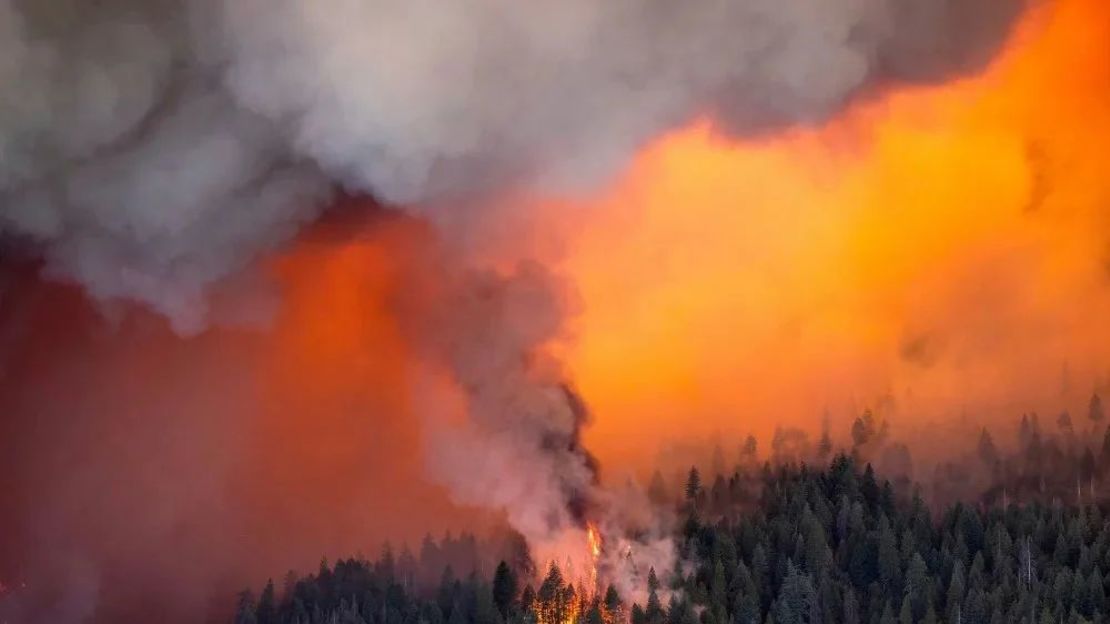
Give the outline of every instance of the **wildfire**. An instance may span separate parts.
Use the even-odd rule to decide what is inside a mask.
[[[589,585],[593,592],[598,592],[598,563],[601,553],[602,542],[600,534],[595,524],[591,523],[587,523],[587,541],[589,553],[589,562],[588,566],[589,580]]]
[[[590,552],[592,559],[596,562],[601,553],[601,537],[596,527],[593,523],[589,523],[587,527],[587,538]]]
[[[531,609],[536,616],[537,624],[576,624],[589,620],[588,613],[595,612],[603,624],[611,624],[617,620],[618,614],[613,612],[604,604],[600,587],[598,567],[603,547],[603,540],[596,523],[590,522],[586,525],[584,550],[578,551],[579,546],[564,545],[565,551],[581,553],[576,555],[567,554],[565,565],[561,568],[552,560],[539,589],[530,601]]]

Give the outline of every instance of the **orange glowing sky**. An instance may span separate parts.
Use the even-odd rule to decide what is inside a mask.
[[[715,135],[709,122],[697,124],[658,142],[600,199],[551,211],[575,219],[563,265],[580,290],[583,305],[566,358],[597,416],[588,441],[603,459],[651,459],[660,440],[677,431],[700,435],[751,430],[765,436],[780,422],[813,425],[827,407],[836,423],[889,393],[902,409],[891,417],[919,423],[970,411],[984,419],[1029,409],[1059,410],[1085,398],[1110,372],[1109,274],[1110,166],[1104,154],[1110,137],[1110,6],[1100,0],[1060,0],[1029,15],[1001,57],[983,75],[940,87],[910,89],[860,105],[826,125],[754,143],[735,143]],[[1075,381],[1074,396],[1060,397],[1064,367]]]
[[[864,100],[826,124],[751,141],[722,138],[705,119],[649,145],[618,179],[589,199],[504,201],[515,216],[476,236],[484,259],[539,256],[578,292],[565,341],[552,346],[595,415],[584,440],[609,476],[653,467],[661,448],[684,439],[720,441],[730,455],[748,431],[758,434],[764,449],[776,425],[817,428],[828,411],[835,439],[844,440],[848,420],[868,406],[893,422],[894,435],[926,451],[975,425],[1038,410],[1049,418],[1065,407],[1079,414],[1093,390],[1110,390],[1110,1],[1050,0],[1028,14],[1003,53],[982,74],[942,86],[905,88]],[[420,420],[412,408],[416,354],[395,301],[414,290],[410,278],[434,276],[440,242],[433,227],[417,219],[354,209],[371,222],[345,223],[339,208],[266,265],[284,297],[272,328],[215,328],[189,341],[171,334],[162,319],[140,313],[112,328],[72,288],[35,282],[9,314],[12,367],[0,393],[0,488],[15,493],[19,531],[0,532],[0,576],[12,577],[47,547],[65,556],[42,564],[47,579],[78,555],[112,565],[125,610],[146,590],[134,578],[194,592],[180,601],[202,611],[206,591],[318,561],[320,554],[345,557],[388,538],[416,543],[425,531],[484,527],[489,515],[459,506],[425,474]],[[473,219],[500,214],[496,204]]]
[[[514,230],[482,253],[492,258],[536,255],[561,270],[577,291],[579,313],[568,321],[568,340],[556,347],[595,415],[585,440],[610,473],[650,466],[662,447],[680,438],[720,438],[729,451],[750,431],[766,439],[779,424],[816,428],[828,412],[837,438],[843,439],[847,420],[866,407],[880,408],[902,438],[942,433],[961,423],[1016,418],[1024,411],[1079,411],[1092,391],[1110,384],[1110,167],[1101,152],[1110,142],[1110,7],[1100,0],[1057,0],[1029,14],[999,58],[983,74],[939,87],[907,88],[859,103],[827,124],[747,142],[720,137],[706,120],[650,145],[619,179],[591,200],[527,200],[530,229]],[[423,242],[414,243],[404,225],[361,227],[358,240],[314,242],[309,235],[277,265],[288,302],[275,331],[266,386],[278,417],[266,425],[275,447],[290,439],[316,439],[322,421],[336,436],[304,448],[301,465],[347,453],[356,469],[358,422],[370,395],[376,412],[390,414],[398,449],[420,445],[406,393],[412,390],[405,372],[413,363],[390,306]],[[415,453],[403,452],[406,472],[421,469]],[[305,421],[299,402],[315,414]]]

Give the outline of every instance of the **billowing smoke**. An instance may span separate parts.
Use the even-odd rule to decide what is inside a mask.
[[[426,463],[433,478],[447,485],[455,502],[503,512],[510,525],[525,537],[538,572],[544,573],[551,562],[563,567],[563,573],[585,591],[598,591],[597,583],[613,584],[624,597],[646,600],[646,580],[650,570],[670,571],[676,555],[672,540],[673,518],[648,500],[644,489],[630,483],[622,488],[603,483],[596,460],[582,444],[582,434],[591,414],[571,382],[570,373],[555,354],[569,339],[566,319],[577,315],[579,305],[573,287],[539,263],[526,261],[480,270],[433,255],[405,276],[405,289],[394,302],[408,341],[419,352],[421,365],[415,379],[414,406],[424,425]],[[587,532],[592,527],[606,543],[601,553],[589,552]]]
[[[888,85],[945,79],[981,68],[1005,38],[1025,2],[1004,0],[922,3],[917,0],[703,0],[681,3],[653,0],[513,2],[480,0],[451,4],[421,0],[104,0],[0,0],[0,243],[42,259],[46,275],[78,283],[96,301],[134,300],[168,317],[178,334],[200,334],[213,319],[211,291],[254,267],[261,255],[281,249],[341,191],[369,195],[440,224],[437,236],[450,242],[482,219],[452,213],[520,189],[549,198],[589,191],[621,169],[645,143],[698,117],[709,116],[721,131],[746,136],[821,120]],[[399,380],[361,360],[383,388],[396,382],[414,390],[432,473],[460,503],[502,510],[538,551],[557,550],[593,515],[619,542],[609,553],[618,579],[634,578],[646,569],[624,570],[626,547],[663,566],[671,548],[659,526],[640,526],[649,537],[634,545],[619,543],[632,502],[598,487],[596,467],[579,439],[587,410],[552,346],[564,338],[575,297],[550,268],[531,263],[481,268],[470,250],[430,254],[432,268],[399,270],[404,287],[373,292],[390,301],[387,323],[413,351],[414,378]],[[167,523],[153,522],[146,543],[170,538],[179,530],[200,541],[218,530],[165,499]],[[181,474],[224,426],[218,417],[251,393],[227,390],[196,446],[177,440],[184,450],[166,473]],[[228,512],[222,478],[248,460],[220,451],[200,500],[239,520],[238,507]],[[326,334],[280,339],[314,355],[351,355]],[[140,412],[189,393],[175,387],[137,407]],[[221,347],[191,344],[202,353],[196,368],[220,359]],[[88,533],[121,539],[110,516]],[[250,369],[270,360],[252,346],[241,361]],[[325,317],[316,325],[360,328],[358,321]],[[74,510],[55,513],[64,519],[56,533],[71,533]],[[101,586],[92,573],[77,593],[82,597]],[[169,417],[178,427],[187,422],[179,404]],[[324,389],[347,375],[316,379]],[[306,392],[301,402],[311,410],[315,394]],[[126,471],[113,458],[109,475]],[[374,347],[391,342],[375,333]],[[107,432],[127,430],[113,420]],[[262,523],[242,522],[244,532]]]
[[[493,272],[465,273],[453,279],[440,273],[429,284],[435,306],[424,314],[408,314],[414,343],[427,345],[427,354],[460,392],[462,414],[440,413],[460,403],[438,396],[426,397],[426,407],[420,410],[428,419],[431,470],[464,502],[506,510],[513,525],[532,538],[542,538],[572,527],[581,528],[596,482],[596,466],[578,440],[587,413],[568,385],[560,364],[542,351],[561,334],[567,300],[552,276],[539,264],[524,264],[503,277]]]
[[[390,1],[110,0],[105,2],[4,0],[0,6],[0,233],[39,244],[50,274],[81,282],[96,299],[135,298],[169,315],[181,331],[196,331],[206,320],[204,288],[245,266],[255,254],[290,239],[302,223],[315,218],[333,183],[405,204],[437,204],[518,184],[560,193],[584,189],[613,173],[647,140],[698,115],[712,112],[725,128],[748,132],[821,119],[878,83],[941,78],[986,62],[1024,3],[1008,0],[921,3],[914,0],[837,0],[832,3],[704,0],[681,4],[652,0],[515,3],[485,0],[453,4]]]

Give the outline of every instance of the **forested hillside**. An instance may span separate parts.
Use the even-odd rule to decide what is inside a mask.
[[[675,506],[684,520],[676,531],[681,550],[677,569],[653,571],[650,597],[645,604],[628,604],[611,588],[588,589],[565,583],[557,566],[546,567],[545,579],[535,587],[517,579],[532,578],[526,557],[500,563],[491,574],[486,565],[464,570],[445,565],[438,583],[417,582],[435,559],[413,558],[403,564],[389,551],[374,562],[361,558],[322,565],[316,574],[288,578],[280,591],[270,584],[257,596],[242,594],[235,624],[600,624],[628,620],[635,624],[924,624],[1080,623],[1106,621],[1106,572],[1110,570],[1110,530],[1103,506],[1038,503],[1005,506],[955,504],[933,514],[919,495],[876,478],[871,467],[841,454],[822,469],[766,466],[745,478],[734,474],[731,490],[759,489],[737,496],[745,504],[713,505],[695,468]],[[426,540],[423,555],[437,546]]]

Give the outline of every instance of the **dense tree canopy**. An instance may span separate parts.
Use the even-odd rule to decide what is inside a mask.
[[[1110,570],[1110,527],[1100,506],[1048,504],[977,505],[955,504],[934,515],[919,496],[878,480],[872,468],[842,454],[820,470],[801,467],[763,468],[751,474],[734,473],[704,505],[689,505],[687,497],[700,498],[701,488],[696,470],[671,499],[687,518],[676,538],[684,565],[677,571],[651,571],[647,603],[625,605],[615,590],[595,591],[573,586],[553,564],[534,587],[525,581],[535,576],[521,561],[502,562],[491,572],[476,566],[459,574],[449,565],[439,573],[439,583],[414,583],[414,576],[426,576],[409,554],[404,565],[388,550],[375,562],[359,559],[321,565],[316,574],[289,578],[279,592],[270,582],[256,597],[246,592],[240,598],[236,624],[606,624],[628,620],[633,624],[1030,624],[1104,622],[1107,603],[1106,573]],[[999,461],[993,444],[986,435],[979,445],[981,459]],[[426,554],[440,548],[433,542],[424,543]]]

